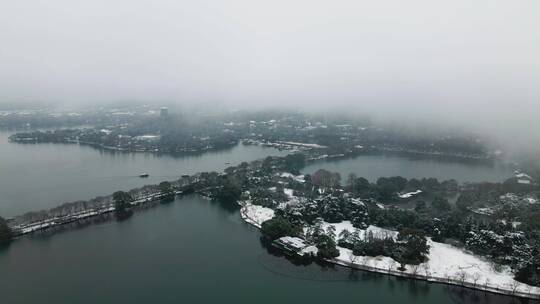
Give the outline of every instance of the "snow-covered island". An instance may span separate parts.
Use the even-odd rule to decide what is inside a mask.
[[[516,225],[506,227],[498,232],[487,230],[487,226],[475,224],[470,216],[451,225],[436,217],[429,219],[430,232],[423,237],[428,249],[421,262],[409,264],[387,254],[371,255],[355,254],[351,239],[355,238],[361,242],[365,242],[369,239],[389,240],[398,247],[408,240],[399,237],[400,229],[386,228],[373,224],[374,212],[395,217],[396,223],[411,220],[406,218],[419,213],[425,218],[428,212],[421,208],[439,208],[438,214],[445,217],[454,208],[439,201],[433,202],[431,207],[421,204],[414,210],[401,210],[395,206],[382,204],[378,200],[360,198],[349,189],[341,187],[335,174],[328,172],[311,176],[297,175],[287,172],[277,172],[268,176],[256,178],[258,186],[245,192],[239,201],[241,218],[246,222],[264,231],[264,222],[269,223],[274,219],[284,220],[301,227],[300,231],[282,235],[274,240],[273,244],[285,251],[303,258],[307,256],[321,258],[331,263],[363,270],[446,284],[451,284],[496,293],[529,298],[540,298],[540,287],[530,285],[515,279],[517,269],[509,266],[522,263],[520,250],[534,254],[536,250],[523,241],[523,233],[517,230]],[[337,253],[332,257],[317,255],[318,245],[313,239],[313,230],[318,230],[331,236]],[[494,246],[503,247],[504,242],[513,244],[509,256],[495,259],[474,252],[470,249]],[[446,241],[442,231],[457,228],[470,230],[462,232],[466,243],[459,245],[459,241]],[[433,189],[424,189],[396,192],[395,199],[411,199],[421,193],[433,193]],[[378,220],[388,226],[396,225],[388,220]],[[507,199],[514,196],[507,195],[500,198]],[[529,197],[525,202],[533,201]]]
[[[399,269],[400,263],[389,257],[383,256],[372,257],[368,256],[357,256],[353,254],[352,250],[338,246],[339,256],[326,261],[344,266],[370,271],[411,278],[456,285],[504,294],[517,295],[525,297],[540,298],[540,288],[521,283],[513,279],[513,273],[509,267],[497,267],[485,259],[460,248],[448,244],[435,242],[428,237],[428,243],[430,250],[426,262],[418,265],[406,265],[404,270]],[[325,230],[332,225],[335,229],[337,243],[338,237],[345,231],[352,233],[357,230],[363,240],[369,232],[378,237],[387,236],[396,237],[399,232],[369,225],[366,229],[355,229],[349,220],[334,224],[324,222],[323,226]],[[259,229],[265,221],[274,218],[274,210],[265,207],[254,205],[248,202],[243,202],[240,213],[243,220]],[[303,256],[306,251],[314,253],[315,246],[305,244],[301,252]]]

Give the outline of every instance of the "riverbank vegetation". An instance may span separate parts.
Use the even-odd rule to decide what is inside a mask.
[[[162,182],[158,185],[160,193],[162,194],[161,202],[164,203],[169,203],[175,200],[175,190],[171,183],[167,181],[163,181],[165,182]]]
[[[282,217],[278,216],[273,218],[262,223],[261,227],[261,231],[264,237],[265,237],[272,241],[285,236],[302,236],[302,227],[295,225]]]
[[[0,217],[0,245],[8,243],[8,242],[12,240],[13,234],[10,227],[8,226],[7,222],[4,218]]]
[[[134,213],[131,209],[130,211],[131,204],[130,204],[133,200],[132,196],[128,193],[123,191],[118,191],[114,193],[113,192],[113,197],[115,212],[116,217],[119,219],[125,219],[129,217]]]

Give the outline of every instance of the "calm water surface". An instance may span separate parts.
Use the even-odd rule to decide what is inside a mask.
[[[304,168],[303,172],[311,174],[322,168],[334,172],[340,172],[343,182],[350,173],[355,173],[357,176],[365,178],[374,183],[379,177],[400,176],[407,178],[415,178],[434,177],[440,180],[454,179],[460,183],[467,182],[501,182],[513,176],[513,169],[500,163],[488,163],[471,160],[464,161],[437,159],[426,157],[419,157],[386,155],[363,155],[355,158],[316,162]]]
[[[295,266],[284,258],[270,255],[259,241],[260,234],[256,229],[242,222],[237,212],[232,213],[209,201],[196,196],[189,196],[169,204],[144,211],[123,222],[108,222],[59,233],[52,236],[38,234],[15,241],[10,247],[0,252],[0,293],[3,303],[294,303],[441,303],[511,303],[509,298],[431,284],[353,271],[341,267],[327,268],[312,264],[308,266]]]
[[[222,170],[228,166],[238,164],[243,161],[251,161],[271,155],[287,155],[286,151],[263,147],[238,145],[231,149],[194,156],[175,157],[168,155],[158,155],[142,153],[123,153],[100,150],[87,146],[72,144],[20,144],[8,142],[9,133],[0,132],[0,216],[8,217],[31,211],[46,209],[57,206],[65,202],[90,199],[100,195],[107,195],[119,190],[127,190],[147,184],[156,184],[165,180],[174,180],[185,174],[207,171]],[[139,178],[139,173],[150,173],[150,178]]]

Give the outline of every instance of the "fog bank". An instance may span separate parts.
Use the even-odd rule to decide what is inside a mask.
[[[117,101],[193,104],[233,108],[288,107],[305,109],[353,111],[406,122],[427,121],[472,127],[524,147],[536,147],[540,141],[540,97],[540,22],[538,1],[460,0],[447,2],[431,1],[265,1],[234,0],[230,1],[136,1],[118,0],[74,1],[63,0],[53,1],[29,0],[25,1],[5,1],[0,6],[0,103],[42,102],[60,105],[81,105]]]

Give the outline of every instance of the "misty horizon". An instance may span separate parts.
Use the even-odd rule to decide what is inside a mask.
[[[0,104],[45,104],[60,107],[77,107],[122,101],[231,109],[288,108],[315,111],[337,111],[370,115],[386,120],[410,124],[429,123],[469,128],[530,149],[537,148],[540,106],[540,38],[534,31],[540,24],[536,13],[540,6],[535,0],[512,3],[504,1],[456,1],[444,4],[427,1],[366,3],[347,1],[332,3],[306,1],[264,3],[240,0],[231,2],[201,1],[195,3],[168,1],[153,2],[95,1],[90,3],[67,1],[51,3],[32,1],[5,4],[0,16],[0,82]]]

